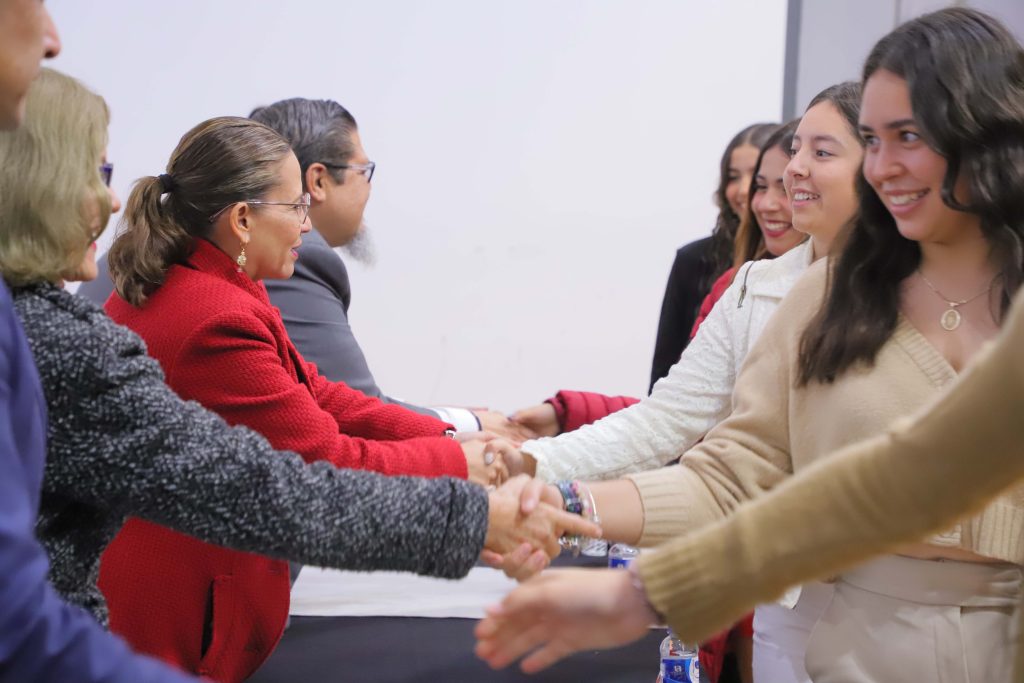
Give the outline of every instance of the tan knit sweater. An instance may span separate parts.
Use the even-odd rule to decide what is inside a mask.
[[[1019,296],[998,340],[980,353],[953,390],[911,420],[901,420],[887,432],[814,463],[772,492],[722,522],[679,538],[640,559],[637,564],[651,601],[685,641],[696,642],[724,627],[756,604],[774,599],[789,586],[838,572],[843,568],[950,525],[957,517],[979,510],[992,497],[1024,477],[1024,296]],[[963,528],[973,530],[964,542],[986,554],[1003,547],[1006,558],[1019,562],[1018,545],[1023,533],[1018,492],[999,499]],[[799,298],[808,292],[801,286]]]
[[[645,521],[641,545],[653,545],[719,519],[784,481],[789,475],[846,446],[885,432],[895,419],[910,415],[935,399],[956,380],[956,373],[944,358],[902,315],[890,340],[880,350],[872,367],[865,365],[846,371],[832,384],[815,383],[796,389],[798,338],[822,302],[827,273],[825,260],[813,265],[786,297],[748,356],[735,386],[733,414],[713,429],[702,443],[687,452],[680,465],[632,475],[644,501]],[[958,547],[992,558],[1024,565],[1024,488],[1018,488],[993,501],[980,515],[928,540],[937,545]],[[767,534],[766,540],[789,530],[785,527]]]

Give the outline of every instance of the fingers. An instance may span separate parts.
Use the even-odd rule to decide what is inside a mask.
[[[544,482],[534,479],[530,479],[524,486],[520,494],[520,509],[523,514],[529,514],[535,510],[540,501],[545,488]]]
[[[510,421],[508,417],[496,411],[482,411],[474,413],[480,422],[482,430],[493,433],[499,437],[507,439],[517,444],[521,443],[526,436],[528,438],[533,435],[527,430],[516,424]]]
[[[523,456],[515,445],[504,439],[498,439],[488,443],[485,447],[485,453],[495,453],[500,454],[511,475],[517,475],[525,473],[525,465]]]
[[[478,653],[483,652],[482,658],[494,669],[504,668],[528,652],[545,643],[552,638],[551,626],[538,616],[533,618],[521,618],[514,620],[503,620],[494,636],[489,642],[493,643],[492,647],[478,646]]]
[[[568,656],[577,652],[582,648],[573,648],[569,643],[561,639],[554,639],[529,655],[521,662],[520,669],[527,674],[533,674],[547,668]]]
[[[578,535],[593,538],[600,538],[602,535],[602,529],[595,523],[580,516],[553,508],[550,505],[544,504],[544,508],[550,508],[553,521],[558,531],[558,535]]]
[[[500,453],[496,453],[492,451],[485,451],[484,455],[484,459],[490,479],[488,483],[497,486],[502,484],[510,478],[509,470],[505,463],[503,458]]]
[[[528,559],[521,570],[517,572],[515,576],[509,576],[519,582],[523,582],[539,573],[549,566],[551,561],[548,555],[541,550],[535,550]]]
[[[490,567],[499,570],[503,568],[504,556],[499,553],[487,549],[481,550],[480,560]]]
[[[545,549],[536,549],[529,544],[524,544],[503,558],[502,570],[508,577],[520,582],[528,580],[546,568],[551,562]]]
[[[480,441],[486,443],[498,438],[497,435],[487,431],[466,431],[464,432],[456,432],[455,439],[458,443],[465,443],[473,441]]]
[[[514,413],[509,419],[513,424],[519,425],[531,434],[531,439],[546,436],[557,436],[560,430],[555,409],[550,403],[545,402],[541,404],[520,410]]]

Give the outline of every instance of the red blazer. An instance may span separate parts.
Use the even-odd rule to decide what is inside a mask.
[[[288,338],[277,309],[270,305],[265,288],[237,271],[231,259],[208,241],[198,239],[195,251],[186,264],[171,267],[163,285],[138,309],[113,294],[105,306],[112,319],[139,333],[164,370],[169,385],[184,399],[196,400],[231,423],[245,425],[263,434],[276,449],[295,451],[308,461],[327,460],[339,467],[365,469],[391,474],[468,476],[466,461],[460,446],[442,435],[449,425],[320,377],[314,365],[305,362]],[[219,681],[240,681],[252,674],[276,646],[287,618],[290,586],[286,562],[210,545],[151,523],[131,518],[104,554],[99,583],[109,602],[112,630],[126,638],[134,648]]]
[[[710,291],[701,304],[698,315],[690,335],[691,340],[695,337],[699,328],[703,322],[708,316],[716,303],[724,294],[733,281],[737,269],[733,267],[724,272],[713,284]]]

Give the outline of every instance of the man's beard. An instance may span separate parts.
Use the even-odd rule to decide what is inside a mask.
[[[343,253],[362,265],[369,267],[375,266],[377,257],[376,247],[364,221],[360,226],[358,231],[351,241],[341,247]]]

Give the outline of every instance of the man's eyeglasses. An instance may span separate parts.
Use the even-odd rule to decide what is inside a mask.
[[[326,162],[319,162],[327,168],[338,169],[351,169],[356,171],[365,176],[368,182],[371,182],[376,166],[375,162],[370,161],[365,164],[334,164]]]
[[[296,214],[299,219],[300,224],[306,222],[309,212],[311,201],[310,193],[304,193],[301,197],[300,202],[287,202],[256,200],[245,200],[243,203],[254,205],[287,206],[295,210]],[[223,208],[210,217],[209,221],[214,222],[220,214],[238,202],[235,202]]]
[[[99,168],[101,179],[105,185],[105,186],[110,187],[112,180],[113,164],[105,161]]]

